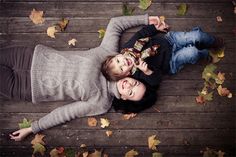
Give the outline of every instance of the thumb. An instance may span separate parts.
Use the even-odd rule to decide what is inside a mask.
[[[12,135],[15,135],[20,133],[20,130],[18,130],[14,132],[13,131]]]

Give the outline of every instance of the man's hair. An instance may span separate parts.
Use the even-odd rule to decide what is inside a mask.
[[[113,103],[114,104],[112,104],[115,110],[116,111],[120,111],[124,114],[133,113],[137,113],[142,111],[146,109],[152,107],[150,106],[154,105],[157,99],[157,94],[155,88],[153,88],[150,86],[146,84],[145,83],[146,89],[145,93],[143,97],[140,101],[135,101],[125,100],[114,98]]]
[[[112,55],[114,56],[108,56],[104,62],[103,62],[101,67],[101,71],[105,78],[110,81],[117,81],[125,77],[126,77],[126,76],[119,74],[117,74],[113,72],[111,66],[110,68],[111,60],[117,55]]]

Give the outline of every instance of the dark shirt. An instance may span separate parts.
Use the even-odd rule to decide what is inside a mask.
[[[134,34],[134,35],[127,43],[126,42],[122,48],[133,48],[134,45],[137,40],[141,38],[147,37],[151,37],[151,38],[148,43],[144,46],[143,50],[156,44],[156,45],[159,44],[160,46],[157,51],[159,52],[154,56],[150,57],[149,57],[144,60],[148,65],[148,66],[152,71],[153,69],[153,74],[149,75],[144,74],[141,70],[136,71],[133,76],[134,78],[139,80],[144,81],[152,86],[158,86],[161,80],[162,74],[168,74],[170,69],[169,62],[171,57],[171,53],[172,47],[169,43],[167,39],[165,39],[164,35],[166,34],[162,32],[157,30],[154,25],[150,25],[143,27],[141,30]]]

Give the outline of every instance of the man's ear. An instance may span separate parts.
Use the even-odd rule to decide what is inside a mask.
[[[128,99],[124,96],[122,95],[121,95],[121,99],[126,100]]]

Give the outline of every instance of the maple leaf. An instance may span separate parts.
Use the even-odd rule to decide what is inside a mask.
[[[75,46],[75,43],[78,41],[74,38],[68,41],[68,45],[72,45]]]
[[[96,148],[94,153],[88,155],[88,157],[101,157],[102,153],[101,151],[97,151]]]
[[[32,120],[29,120],[29,121],[25,118],[24,117],[22,123],[18,123],[18,125],[20,129],[24,128],[28,128],[31,127]]]
[[[105,30],[101,28],[101,29],[98,30],[99,36],[100,39],[104,37],[105,35]]]
[[[64,18],[62,18],[62,20],[57,23],[56,26],[58,26],[60,31],[64,31],[66,28],[69,22],[69,20]]]
[[[132,8],[128,6],[128,3],[123,3],[122,8],[122,12],[124,16],[128,16],[132,15],[135,9],[133,6]]]
[[[62,147],[58,147],[60,148],[55,148],[50,151],[50,157],[64,157],[64,148]]]
[[[97,122],[96,118],[91,117],[89,118],[88,119],[88,126],[94,127],[97,126]]]
[[[152,0],[139,0],[139,6],[138,7],[143,10],[145,10],[149,8],[152,3]]]
[[[165,16],[161,16],[159,17],[160,21],[160,22],[164,22],[165,20]]]
[[[209,93],[205,95],[204,94],[204,99],[208,101],[212,101],[213,99],[213,92],[211,92]]]
[[[35,144],[31,147],[35,150],[33,150],[33,154],[39,153],[43,156],[46,150],[46,149],[42,144],[38,143]]]
[[[217,16],[216,18],[217,22],[222,22],[223,21],[221,16]]]
[[[111,130],[107,130],[106,133],[106,134],[109,138],[113,133]]]
[[[202,73],[202,78],[206,80],[207,81],[209,81],[211,78],[214,79],[216,78],[216,74],[214,72],[217,67],[215,66],[217,65],[212,64],[208,64],[210,65],[207,65],[204,69]]]
[[[218,72],[217,77],[215,80],[217,84],[223,84],[223,83],[225,80],[225,73]]]
[[[124,114],[123,117],[124,120],[129,120],[129,119],[134,117],[138,114],[132,113],[128,114]]]
[[[152,153],[152,157],[162,157],[162,154],[157,152],[153,152],[155,153]]]
[[[41,24],[45,21],[43,17],[43,11],[36,11],[34,8],[31,12],[30,16],[29,17],[34,24]]]
[[[125,154],[125,157],[133,157],[138,155],[139,153],[133,149],[129,151]]]
[[[36,134],[34,138],[31,142],[32,145],[34,145],[38,143],[43,144],[41,145],[45,145],[44,140],[43,142],[43,138],[46,136],[41,134]]]
[[[148,145],[149,149],[156,150],[157,148],[155,147],[161,143],[159,140],[155,139],[156,137],[156,135],[151,135],[153,136],[149,136],[148,139]]]
[[[50,26],[52,27],[48,27],[47,31],[47,35],[52,38],[55,38],[55,33],[59,31],[57,29],[56,31],[56,26]]]
[[[181,15],[182,16],[186,14],[187,10],[187,4],[183,3],[181,4],[177,7],[178,11],[177,15]]]
[[[110,124],[109,120],[104,118],[100,118],[101,126],[103,128],[108,127]]]
[[[203,96],[201,95],[200,95],[195,98],[195,99],[197,103],[204,104],[205,102],[205,100]]]
[[[219,95],[222,96],[227,96],[231,93],[230,92],[227,88],[223,88],[220,84],[217,89]]]

